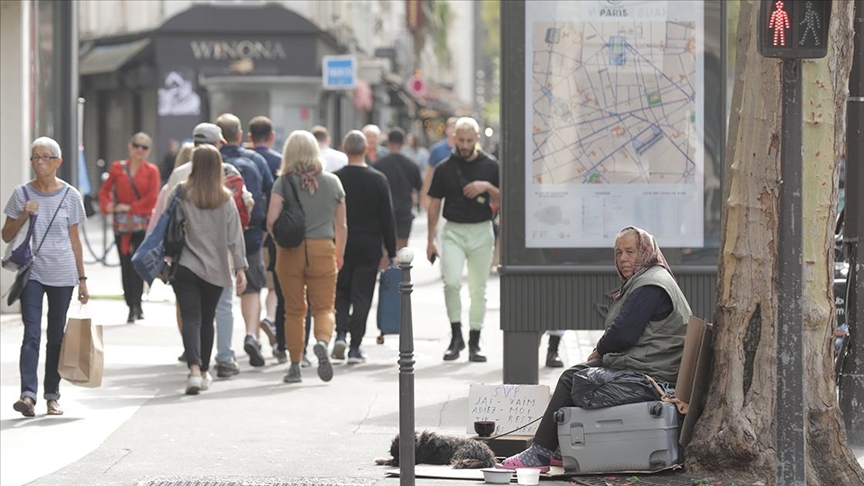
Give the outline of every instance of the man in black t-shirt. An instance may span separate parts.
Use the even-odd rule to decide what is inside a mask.
[[[486,309],[486,286],[494,253],[493,215],[499,204],[499,167],[497,161],[476,148],[479,137],[479,126],[473,118],[463,117],[456,121],[455,136],[455,145],[453,154],[435,170],[429,191],[427,256],[432,264],[439,255],[435,240],[442,198],[444,202],[443,216],[447,221],[442,232],[441,259],[445,299],[452,335],[450,344],[444,355],[444,360],[449,361],[458,359],[460,351],[465,347],[461,329],[461,302],[460,293],[463,268],[467,262],[470,300],[469,321],[469,361],[486,362],[486,357],[480,353],[479,341]]]
[[[336,359],[344,359],[348,333],[350,333],[350,346],[348,350],[348,364],[362,363],[366,360],[360,348],[366,329],[367,319],[371,306],[377,274],[382,262],[382,245],[385,249],[390,262],[396,259],[396,241],[394,217],[389,186],[385,175],[365,163],[364,156],[367,146],[366,137],[360,131],[352,130],[344,137],[342,149],[348,157],[348,164],[334,173],[340,179],[346,195],[346,215],[348,234],[344,257],[344,263],[338,274],[335,299],[336,321],[336,335],[332,355]]]
[[[400,153],[404,142],[404,130],[395,127],[388,135],[388,147],[389,153],[374,163],[373,167],[384,174],[388,179],[391,193],[396,224],[397,242],[397,249],[407,247],[414,216],[412,210],[414,206],[413,195],[415,191],[419,192],[422,186],[422,179],[418,166],[408,158]]]

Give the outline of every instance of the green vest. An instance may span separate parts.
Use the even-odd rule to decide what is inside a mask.
[[[673,310],[670,315],[661,321],[651,321],[635,345],[621,353],[608,353],[603,356],[602,362],[604,367],[631,370],[647,373],[659,382],[676,382],[683,350],[687,323],[691,314],[689,305],[671,274],[662,267],[654,266],[641,271],[629,279],[624,286],[623,296],[611,304],[605,324],[608,329],[620,311],[623,303],[635,289],[649,285],[657,286],[665,290],[673,303]]]

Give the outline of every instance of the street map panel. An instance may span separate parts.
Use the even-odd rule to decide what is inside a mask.
[[[540,2],[543,8],[534,9],[534,3],[529,3],[526,39],[526,115],[529,128],[526,143],[526,247],[610,247],[618,230],[629,225],[640,226],[655,234],[663,247],[703,246],[703,170],[702,125],[703,90],[702,11],[697,2],[683,3],[608,1],[565,2]]]

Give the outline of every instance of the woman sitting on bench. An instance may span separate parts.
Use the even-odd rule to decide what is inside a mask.
[[[605,323],[607,329],[586,362],[574,366],[563,372],[535,434],[530,448],[503,461],[498,468],[535,468],[545,472],[552,466],[562,466],[554,413],[561,408],[574,406],[571,396],[574,373],[590,367],[605,367],[614,369],[639,371],[650,375],[657,381],[676,382],[683,349],[687,322],[691,314],[690,308],[653,236],[642,229],[630,226],[625,228],[617,235],[614,250],[616,267],[622,282],[620,289],[614,294]]]

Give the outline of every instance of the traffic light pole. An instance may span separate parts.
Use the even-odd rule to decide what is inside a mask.
[[[781,180],[779,196],[778,264],[777,389],[776,417],[777,429],[777,457],[776,484],[791,486],[805,486],[805,424],[804,420],[803,379],[802,266],[802,122],[801,59],[782,59],[782,93]]]
[[[864,445],[864,416],[861,412],[861,405],[864,401],[864,326],[860,325],[864,313],[864,278],[860,268],[864,263],[864,245],[860,244],[864,214],[864,145],[864,61],[864,46],[863,37],[864,0],[855,0],[854,27],[855,33],[854,40],[853,61],[849,83],[849,97],[847,107],[847,168],[845,216],[845,242],[849,258],[850,268],[847,283],[848,287],[846,303],[847,307],[846,320],[849,332],[848,354],[844,361],[840,376],[839,404],[844,419],[848,441],[853,445]]]

